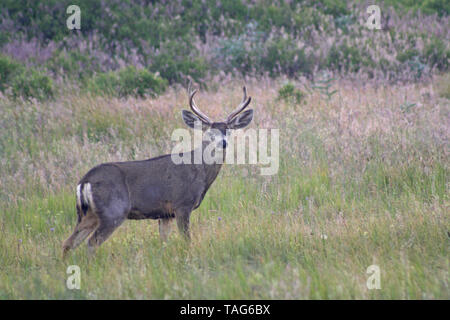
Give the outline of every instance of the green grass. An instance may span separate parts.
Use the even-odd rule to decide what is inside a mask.
[[[319,92],[312,92],[296,107],[277,100],[278,82],[259,87],[256,81],[247,86],[255,98],[255,127],[280,128],[280,170],[276,176],[261,177],[256,167],[226,165],[191,219],[192,242],[187,246],[174,227],[168,244],[160,243],[156,221],[127,221],[99,249],[94,257],[89,258],[84,244],[62,261],[61,244],[71,233],[76,222],[74,189],[78,179],[93,165],[110,160],[140,159],[168,152],[171,129],[182,126],[179,112],[186,103],[186,93],[174,91],[153,100],[120,100],[70,96],[55,102],[26,102],[16,105],[7,100],[0,101],[0,147],[0,299],[323,299],[449,299],[449,206],[448,133],[445,129],[448,118],[448,101],[434,96],[429,84],[374,90],[337,84],[338,93],[331,100],[323,98]],[[215,116],[226,105],[239,100],[241,92],[235,87],[225,87],[218,93],[203,93],[198,101],[218,101],[219,105],[204,108]],[[373,263],[381,269],[381,290],[368,290],[366,270]],[[68,265],[78,265],[81,270],[81,290],[66,289]],[[411,101],[423,103],[421,109],[414,109],[406,117],[400,107],[406,91]],[[431,91],[431,101],[423,102],[418,89]],[[175,104],[175,110],[165,108]]]

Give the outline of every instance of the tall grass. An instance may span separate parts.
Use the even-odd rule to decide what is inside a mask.
[[[187,106],[186,92],[173,88],[160,97],[151,99],[119,99],[67,94],[49,102],[14,102],[1,97],[0,107],[0,298],[151,299],[191,298],[196,299],[226,298],[287,299],[421,299],[450,298],[449,291],[449,102],[438,94],[439,81],[385,87],[337,81],[332,87],[338,92],[328,99],[318,91],[308,89],[301,103],[278,99],[282,81],[266,79],[257,81],[250,79],[247,84],[255,113],[254,128],[280,128],[280,168],[277,175],[262,177],[257,167],[248,165],[225,165],[200,207],[192,215],[192,242],[189,247],[175,231],[167,244],[160,244],[156,221],[126,221],[90,260],[83,245],[65,260],[61,260],[61,243],[71,233],[76,221],[74,189],[79,178],[94,165],[107,161],[142,159],[171,152],[170,136],[173,129],[182,126],[180,111]],[[229,82],[216,91],[202,92],[196,102],[217,120],[241,99],[241,91],[237,82]],[[65,283],[67,266],[75,264],[81,267],[81,290],[67,290]],[[381,269],[381,290],[368,290],[366,268],[374,263]],[[296,82],[296,86],[312,87],[309,83]]]

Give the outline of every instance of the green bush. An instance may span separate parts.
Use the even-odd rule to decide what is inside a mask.
[[[120,81],[119,95],[122,96],[134,95],[137,96],[142,97],[146,94],[149,94],[153,96],[160,94],[165,91],[167,85],[167,81],[145,69],[137,70],[135,67],[131,66],[122,70],[118,73]]]
[[[54,92],[53,83],[50,77],[44,73],[33,68],[27,69],[21,64],[13,59],[3,55],[0,55],[0,91],[4,91],[8,88],[11,88],[11,94],[13,98],[22,97],[26,99],[35,98],[39,100],[44,100],[53,97]]]
[[[420,8],[424,13],[429,14],[437,13],[440,16],[449,15],[450,13],[450,2],[447,0],[426,0],[421,2]]]
[[[361,66],[365,65],[374,67],[373,61],[367,56],[366,52],[360,50],[354,46],[348,45],[346,41],[338,46],[333,45],[329,52],[327,59],[326,65],[329,69],[347,72],[357,72],[360,70]]]
[[[272,2],[268,0],[255,1],[233,0],[218,2],[214,0],[173,2],[141,0],[79,0],[75,3],[81,8],[81,31],[69,30],[65,27],[66,9],[72,2],[68,0],[35,1],[31,0],[2,0],[2,19],[15,23],[0,23],[0,47],[11,42],[13,50],[24,50],[24,54],[19,54],[25,59],[49,45],[40,59],[27,59],[27,65],[36,66],[59,78],[67,78],[73,82],[79,81],[82,88],[88,81],[93,90],[107,91],[117,95],[117,88],[121,88],[121,94],[128,95],[127,86],[135,87],[136,95],[142,95],[143,88],[134,85],[131,76],[121,81],[116,73],[101,74],[97,73],[116,69],[123,64],[137,65],[144,61],[149,71],[159,74],[170,83],[185,83],[188,77],[201,84],[207,75],[219,72],[276,76],[285,75],[293,79],[302,74],[309,76],[313,70],[328,70],[340,72],[366,72],[370,77],[377,74],[369,68],[380,68],[388,76],[394,78],[410,67],[419,77],[430,69],[447,70],[450,53],[445,39],[429,39],[431,35],[422,35],[421,29],[406,31],[395,27],[389,29],[399,63],[386,64],[383,58],[373,54],[379,45],[387,50],[388,43],[370,36],[365,41],[360,29],[355,28],[356,20],[355,12],[359,1],[329,0],[306,1],[302,0]],[[443,0],[428,0],[422,1],[402,0],[398,1],[386,0],[382,8],[393,6],[400,14],[409,11],[448,16],[450,2]],[[4,91],[21,71],[22,66],[0,56],[0,90]],[[320,41],[325,34],[338,36],[337,39],[355,39],[335,45],[326,56],[320,53]],[[424,49],[407,49],[420,47],[416,42],[419,37],[424,37]],[[197,48],[199,39],[205,45],[204,56]],[[54,55],[42,65],[42,61],[52,50]],[[309,53],[298,47],[298,43],[304,43]],[[94,81],[90,81],[94,74],[99,74]]]
[[[268,71],[271,76],[277,76],[281,74],[285,74],[289,77],[293,78],[297,77],[301,74],[309,75],[312,71],[313,65],[309,58],[305,54],[304,50],[297,47],[295,42],[290,39],[277,38],[267,44],[267,54],[262,59],[261,63],[264,70]]]
[[[246,74],[250,73],[257,74],[269,73],[270,76],[275,77],[284,74],[291,78],[295,78],[302,74],[308,75],[311,74],[313,66],[311,59],[305,53],[303,49],[297,47],[297,42],[290,38],[285,39],[280,37],[275,37],[268,40],[265,39],[266,35],[262,32],[258,31],[258,24],[251,23],[246,26],[246,31],[243,35],[222,40],[216,54],[215,59],[225,72],[230,72],[237,71],[242,74]]]
[[[117,91],[120,81],[117,72],[108,72],[106,73],[100,73],[89,79],[87,86],[88,91],[97,95],[117,95],[118,91]]]
[[[150,71],[155,72],[159,72],[162,78],[167,79],[170,84],[177,83],[181,83],[185,78],[189,77],[193,78],[196,82],[200,82],[205,77],[208,67],[206,61],[203,57],[196,56],[196,52],[189,40],[182,40],[180,41],[170,41],[165,43],[158,54],[150,58]]]
[[[15,76],[23,70],[23,66],[14,60],[6,56],[2,55],[0,55],[0,91],[4,91],[11,82],[14,77]]]
[[[347,8],[347,1],[341,0],[323,0],[315,2],[318,7],[322,9],[325,14],[327,14],[331,15],[335,18],[342,16],[345,16],[350,14],[350,12]]]
[[[147,95],[154,96],[158,95],[164,92],[167,86],[167,81],[145,69],[138,70],[133,66],[129,66],[116,72],[101,73],[91,78],[88,84],[88,90],[96,94],[103,94],[121,97],[125,97],[131,95],[137,97],[143,97]]]
[[[384,0],[384,4],[387,6],[392,6],[400,12],[412,10],[416,13],[419,9],[422,13],[429,14],[433,14],[437,13],[440,16],[450,15],[450,2],[447,0],[425,0],[421,1],[403,0]]]
[[[416,56],[412,59],[407,61],[408,68],[412,71],[416,80],[420,79],[426,69],[426,65],[423,63],[422,62],[419,57]]]
[[[57,50],[52,56],[47,63],[47,67],[53,74],[58,75],[69,78],[69,79],[82,80],[82,81],[92,76],[95,72],[99,72],[99,65],[95,62],[95,58],[86,54],[84,54],[78,51],[63,51]]]
[[[440,39],[434,38],[424,49],[424,57],[428,63],[431,67],[435,67],[439,70],[444,71],[448,70],[449,64],[450,54],[450,50],[446,49],[446,43]]]
[[[54,93],[54,87],[51,78],[42,72],[34,69],[29,69],[24,71],[15,77],[12,81],[11,88],[12,86],[12,94],[14,98],[22,97],[26,99],[35,98],[42,101],[53,97]]]
[[[400,62],[404,64],[412,73],[416,79],[420,79],[426,69],[426,62],[425,57],[421,57],[421,55],[419,51],[413,48],[411,48],[397,54],[396,59]],[[434,66],[430,62],[430,67]]]
[[[400,52],[397,54],[396,58],[399,62],[403,63],[409,60],[412,60],[420,55],[417,49],[408,49],[407,50]]]
[[[282,86],[278,91],[278,100],[283,100],[287,102],[294,102],[298,104],[298,103],[302,102],[305,97],[305,94],[300,90],[296,88],[295,88],[294,84],[293,84],[289,82],[288,83]]]
[[[261,64],[264,55],[265,33],[261,31],[258,31],[258,23],[248,23],[245,27],[244,32],[240,35],[219,40],[219,45],[215,53],[216,66],[220,66],[221,69],[226,72],[233,72],[237,71],[242,74],[255,73],[262,73],[264,69]]]
[[[293,16],[293,22],[292,33],[295,37],[300,35],[312,25],[316,31],[320,27],[324,28],[324,30],[327,28],[326,21],[323,19],[318,11],[313,9],[314,8],[305,7]]]
[[[284,2],[281,2],[276,4],[270,3],[260,3],[256,5],[253,11],[253,16],[262,30],[265,32],[270,32],[273,27],[282,27],[291,32],[292,24],[292,15],[293,13],[290,7]]]

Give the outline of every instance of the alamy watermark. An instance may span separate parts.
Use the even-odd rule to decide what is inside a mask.
[[[80,290],[81,288],[81,271],[79,266],[77,265],[71,265],[67,267],[66,273],[69,275],[66,281],[66,285],[69,290],[73,290],[75,289]]]
[[[69,30],[75,30],[73,29],[80,30],[81,28],[81,10],[79,6],[77,5],[71,5],[67,7],[66,13],[71,15],[66,19],[66,25]]]
[[[381,11],[379,6],[377,5],[371,5],[366,9],[366,13],[370,14],[365,24],[365,26],[371,30],[375,29],[380,31],[381,27]]]
[[[248,129],[228,130],[224,136],[219,130],[210,129],[205,132],[201,131],[202,125],[196,122],[193,138],[190,130],[182,128],[176,129],[172,132],[171,141],[178,142],[172,150],[171,158],[174,164],[248,164],[261,165],[266,166],[260,168],[260,175],[273,175],[277,173],[279,168],[279,129]],[[269,139],[270,141],[270,153],[269,150]]]
[[[365,26],[371,30],[378,30],[382,29],[381,24],[381,8],[377,5],[371,5],[366,8],[366,13],[370,14],[365,23]],[[67,28],[70,30],[81,30],[81,10],[79,6],[72,4],[67,7],[66,12],[68,14],[70,14],[66,21]]]
[[[366,284],[367,288],[370,290],[379,289],[377,290],[381,289],[381,280],[380,267],[377,265],[371,265],[367,268],[366,273],[370,275],[367,279]]]

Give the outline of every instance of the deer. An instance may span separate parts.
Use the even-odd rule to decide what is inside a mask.
[[[189,224],[191,212],[199,207],[208,190],[217,177],[224,161],[220,161],[210,164],[203,161],[199,164],[195,163],[174,163],[171,153],[157,157],[143,160],[104,163],[94,167],[86,173],[78,183],[76,189],[76,203],[77,221],[73,234],[63,242],[63,258],[68,251],[77,247],[90,235],[87,245],[90,256],[126,219],[134,220],[149,219],[158,220],[160,237],[163,242],[167,241],[171,227],[171,222],[175,219],[180,233],[189,243],[190,237]],[[198,108],[194,100],[197,90],[192,91],[190,84],[188,90],[190,111],[182,109],[182,119],[187,126],[194,129],[200,129],[209,136],[217,151],[222,153],[224,159],[230,130],[240,129],[249,125],[253,118],[253,109],[243,110],[251,103],[251,97],[247,97],[247,92],[244,85],[243,90],[243,99],[236,109],[227,116],[225,121],[215,122]],[[188,151],[191,160],[196,150]]]

